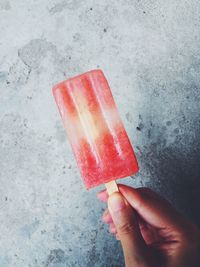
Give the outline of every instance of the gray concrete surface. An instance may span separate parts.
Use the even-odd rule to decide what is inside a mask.
[[[84,188],[70,149],[51,91],[52,85],[66,78],[94,68],[103,69],[109,81],[123,120],[136,152],[141,170],[136,177],[128,178],[123,181],[134,186],[150,186],[172,201],[175,206],[200,225],[200,184],[199,179],[200,159],[199,114],[200,92],[200,0],[121,0],[117,1],[109,0],[96,1],[88,0],[31,0],[27,1],[0,0],[0,179],[0,267],[7,267],[49,267],[112,267],[123,266],[123,259],[120,246],[110,235],[100,219],[104,206],[97,201],[95,195],[101,187],[87,192]]]

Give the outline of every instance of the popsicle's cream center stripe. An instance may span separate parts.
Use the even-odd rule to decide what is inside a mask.
[[[72,145],[76,145],[82,138],[85,139],[88,143],[92,151],[94,156],[97,163],[101,163],[101,159],[99,154],[98,152],[98,148],[95,141],[100,135],[103,132],[102,125],[99,125],[99,121],[100,120],[96,119],[96,125],[95,123],[95,119],[98,115],[99,114],[95,111],[94,110],[92,115],[92,110],[88,110],[89,104],[85,94],[81,91],[79,87],[76,87],[72,89],[74,90],[70,90],[69,93],[77,111],[77,116],[75,116],[71,119],[74,121],[75,125],[80,125],[82,126],[78,129],[80,130],[79,136],[83,136],[82,137],[81,139],[77,140],[78,139],[74,138],[74,134],[71,135],[70,138]]]

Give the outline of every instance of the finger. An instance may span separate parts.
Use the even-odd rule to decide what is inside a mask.
[[[108,198],[108,194],[106,190],[104,190],[100,191],[97,195],[97,197],[100,201],[104,202],[107,202]]]
[[[103,222],[108,223],[108,224],[113,223],[113,222],[112,218],[108,209],[106,209],[103,214],[102,217]]]
[[[141,235],[137,221],[136,214],[129,204],[128,204],[120,193],[113,193],[108,200],[108,207],[114,223],[119,237],[120,238],[125,258],[126,266],[148,266],[146,264],[147,247]]]
[[[123,185],[118,185],[120,191],[125,198],[129,203],[145,221],[155,227],[178,226],[179,226],[182,221],[182,218],[178,212],[172,207],[170,203],[161,197],[150,189],[146,188],[142,188],[136,189]]]

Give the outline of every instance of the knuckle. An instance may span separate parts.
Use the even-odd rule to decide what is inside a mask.
[[[119,234],[121,235],[125,235],[133,233],[135,231],[135,227],[132,223],[128,222],[124,224],[119,226],[118,229]]]

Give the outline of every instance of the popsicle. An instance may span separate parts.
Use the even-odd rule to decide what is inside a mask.
[[[70,142],[75,157],[85,185],[87,189],[103,184],[112,185],[110,190],[117,191],[117,187],[113,187],[113,182],[119,178],[130,176],[138,171],[138,163],[132,147],[120,117],[115,103],[108,83],[102,71],[100,70],[93,70],[69,79],[58,84],[53,87],[53,93]]]

